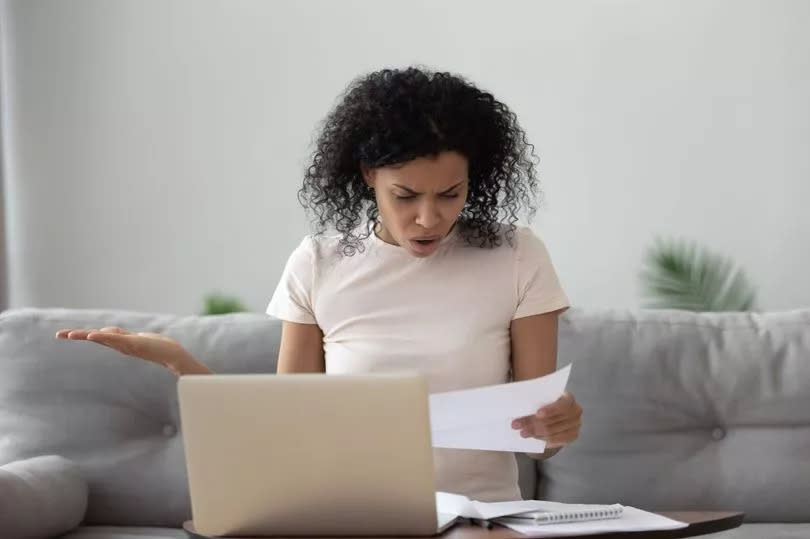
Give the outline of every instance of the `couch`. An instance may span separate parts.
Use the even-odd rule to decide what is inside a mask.
[[[520,457],[523,496],[567,502],[621,503],[653,510],[740,510],[747,514],[743,527],[709,536],[719,539],[810,538],[810,310],[761,314],[697,314],[673,311],[572,310],[560,320],[559,365],[573,363],[569,387],[585,410],[580,439],[544,464]],[[69,539],[157,539],[186,537],[179,525],[191,517],[174,375],[156,365],[124,356],[92,343],[55,340],[59,328],[116,325],[139,331],[164,332],[180,341],[197,357],[220,373],[274,373],[281,325],[265,315],[244,313],[216,316],[180,316],[119,311],[52,309],[20,309],[0,312],[0,538],[42,536]]]

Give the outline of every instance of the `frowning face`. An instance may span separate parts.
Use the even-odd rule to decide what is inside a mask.
[[[364,180],[374,191],[381,221],[375,233],[384,241],[404,248],[415,257],[427,257],[435,252],[440,242],[451,230],[465,205],[468,191],[468,161],[463,155],[452,151],[444,151],[435,156],[420,157],[404,163],[371,169],[363,169]]]

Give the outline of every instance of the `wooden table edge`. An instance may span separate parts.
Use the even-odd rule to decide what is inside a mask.
[[[661,511],[655,513],[663,516],[689,524],[689,526],[680,530],[670,530],[676,532],[688,533],[688,535],[674,535],[671,537],[691,537],[724,531],[736,528],[742,525],[745,516],[743,512],[729,511]],[[662,534],[662,538],[667,536]]]
[[[579,536],[569,536],[565,539],[678,539],[703,535],[729,530],[741,526],[745,513],[732,511],[650,511],[656,514],[686,523],[687,527],[671,530],[634,531],[605,533]],[[445,539],[519,539],[527,536],[500,526],[488,529],[463,523],[459,523],[443,533],[432,537]],[[212,537],[198,534],[190,520],[183,523],[183,529],[191,539],[212,539]],[[380,539],[395,539],[397,536],[376,536]],[[266,539],[263,537],[241,537],[240,539]],[[353,536],[364,539],[374,539],[374,536]],[[306,539],[307,536],[295,536],[288,539]],[[418,539],[417,536],[402,537],[402,539]],[[279,535],[272,539],[284,539]],[[216,539],[228,539],[223,536]]]

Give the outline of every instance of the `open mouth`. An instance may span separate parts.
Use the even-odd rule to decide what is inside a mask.
[[[438,247],[440,239],[439,235],[434,237],[424,238],[416,238],[410,240],[411,249],[422,255],[426,255],[430,254]]]

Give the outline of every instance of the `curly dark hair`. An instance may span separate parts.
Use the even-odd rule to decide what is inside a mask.
[[[361,164],[371,168],[401,163],[423,156],[433,156],[443,151],[456,151],[467,158],[469,171],[468,197],[459,220],[459,233],[469,244],[484,247],[499,246],[504,238],[511,244],[520,212],[526,210],[530,219],[534,214],[537,188],[534,148],[528,141],[513,112],[504,104],[458,75],[412,67],[404,69],[385,69],[354,79],[324,122],[297,198],[311,215],[316,235],[331,227],[341,234],[339,249],[349,256],[363,249],[362,241],[369,237],[379,214],[374,195],[363,179]],[[365,230],[359,226],[366,220]]]

